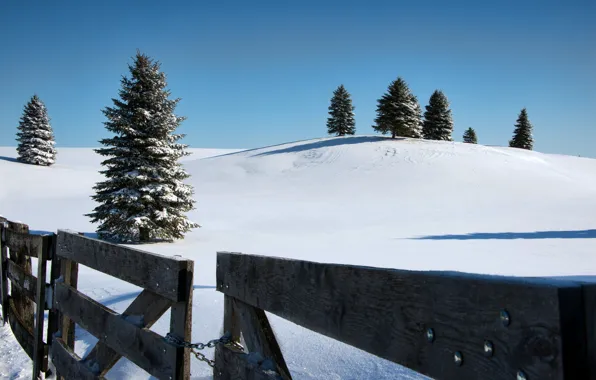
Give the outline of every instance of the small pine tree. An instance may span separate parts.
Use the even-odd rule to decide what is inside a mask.
[[[25,163],[45,166],[49,166],[55,163],[56,153],[54,136],[45,105],[35,94],[25,106],[18,128],[17,138],[18,144],[17,148],[18,156],[18,160]]]
[[[449,108],[449,103],[447,98],[442,91],[436,90],[431,96],[424,115],[423,132],[424,139],[433,140],[437,140],[452,141],[453,123],[451,112]]]
[[[185,118],[176,116],[173,112],[180,99],[169,100],[165,74],[159,71],[161,65],[141,53],[137,53],[134,64],[129,66],[131,77],[121,79],[120,99],[113,99],[114,106],[105,108],[103,112],[108,120],[103,125],[116,136],[99,141],[105,148],[96,149],[97,153],[108,158],[101,164],[106,168],[101,172],[107,179],[95,185],[96,195],[91,197],[100,204],[88,216],[95,222],[101,222],[97,231],[100,237],[121,242],[143,242],[153,240],[170,240],[182,238],[185,233],[199,226],[188,220],[184,213],[192,210],[194,204],[192,187],[182,182],[189,177],[177,159],[189,154],[186,150],[187,146],[176,142],[185,136],[173,132]]]
[[[416,97],[411,92],[406,82],[401,77],[396,80],[391,82],[386,93],[377,101],[377,115],[373,129],[383,134],[391,133],[393,139],[397,136],[417,138],[421,138],[421,129],[422,125],[421,116],[421,109]]]
[[[463,137],[463,141],[464,143],[477,144],[477,136],[475,131],[473,128],[469,128],[464,132]]]
[[[328,107],[330,116],[327,120],[327,128],[329,134],[335,134],[336,136],[353,135],[355,134],[355,121],[353,112],[355,108],[352,104],[352,101],[350,95],[342,84],[333,93],[330,106]]]
[[[523,108],[520,113],[516,122],[513,137],[510,141],[509,144],[510,147],[532,150],[533,148],[532,126],[528,118],[527,112],[526,108]]]

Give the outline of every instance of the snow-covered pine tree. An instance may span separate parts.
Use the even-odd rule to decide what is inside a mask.
[[[393,139],[397,136],[417,138],[421,138],[421,109],[416,97],[411,92],[406,82],[401,77],[396,80],[391,82],[386,93],[378,100],[375,122],[373,129],[383,134],[391,133]]]
[[[330,116],[327,120],[327,128],[329,134],[335,134],[336,136],[353,135],[355,134],[355,130],[354,107],[349,93],[342,84],[333,92],[333,96],[329,107],[328,106]]]
[[[18,144],[17,148],[18,156],[18,160],[25,163],[45,166],[49,166],[55,163],[56,153],[54,137],[46,107],[36,94],[35,94],[25,106],[18,128],[17,138]]]
[[[473,128],[469,128],[464,132],[463,137],[463,141],[464,143],[477,144],[477,136],[475,131]]]
[[[424,115],[423,130],[424,139],[431,140],[437,140],[452,141],[453,123],[451,112],[449,108],[449,103],[447,98],[441,90],[435,90],[431,96]]]
[[[532,150],[533,148],[532,126],[528,118],[527,112],[526,108],[523,108],[520,113],[517,120],[512,140],[510,140],[509,145],[511,147]]]
[[[107,119],[104,125],[114,136],[100,141],[104,148],[96,149],[97,153],[108,158],[101,163],[106,169],[100,172],[105,175],[106,180],[95,185],[96,194],[92,198],[100,204],[88,216],[95,222],[101,222],[97,230],[100,237],[121,242],[144,242],[154,240],[170,240],[183,238],[184,233],[199,226],[186,218],[185,213],[193,209],[194,204],[192,187],[182,182],[189,177],[177,159],[189,154],[186,150],[187,146],[177,142],[185,136],[173,133],[185,118],[174,115],[174,110],[180,99],[171,100],[164,73],[159,71],[161,65],[138,51],[133,65],[129,65],[130,77],[121,78],[120,99],[113,99],[114,107],[106,107],[103,112]]]

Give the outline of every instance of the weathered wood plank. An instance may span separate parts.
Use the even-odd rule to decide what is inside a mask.
[[[215,349],[215,367],[213,373],[214,380],[283,380],[275,371],[272,363],[268,362],[264,363],[255,357],[251,357],[247,354],[233,350],[219,344]]]
[[[11,252],[16,251],[28,257],[37,257],[38,252],[44,244],[48,248],[48,242],[52,235],[33,235],[26,232],[18,232],[13,230],[7,229],[5,233],[5,243],[9,248]],[[45,258],[47,254],[47,249],[44,253]]]
[[[179,297],[181,297],[182,301],[174,303],[171,308],[170,333],[177,337],[182,338],[186,341],[190,341],[192,337],[192,312],[194,262],[186,259],[185,265],[179,272]],[[186,380],[190,379],[190,349],[184,348],[176,348],[175,374],[174,379]]]
[[[126,319],[126,316],[136,316],[143,315],[142,322],[138,327],[149,328],[167,311],[173,302],[148,290],[143,290],[140,294],[122,314]],[[84,359],[89,362],[97,363],[99,369],[97,374],[104,376],[117,362],[122,357],[118,353],[104,343],[99,341],[89,354]]]
[[[574,317],[565,312],[582,310],[580,284],[570,282],[539,279],[521,279],[447,272],[418,272],[318,263],[230,253],[218,253],[217,268],[218,290],[258,308],[266,310],[300,325],[438,379],[488,379],[515,378],[518,370],[523,370],[529,379],[561,379],[582,378],[585,373],[585,365],[569,358],[574,351],[579,358],[583,349],[581,344],[575,349],[563,341],[577,342],[580,334],[573,324]],[[486,339],[494,345],[493,357],[486,358],[483,348]],[[463,354],[463,366],[454,365],[454,354],[457,350]],[[509,313],[510,322],[506,327],[499,316],[504,309]],[[432,343],[427,338],[427,332],[431,327],[433,332]]]
[[[47,260],[50,242],[50,239],[44,239],[42,244],[37,247],[38,254],[37,256],[38,260],[37,285],[35,301],[36,303],[36,309],[34,331],[34,342],[33,371],[33,380],[37,380],[41,372],[47,368],[47,354],[45,350],[46,346],[43,341],[44,329],[44,324],[45,320],[44,316],[44,312],[46,304],[46,283],[45,283],[47,268]]]
[[[74,352],[75,348],[75,324],[68,316],[64,315],[60,311],[55,304],[55,296],[53,300],[54,304],[54,309],[58,318],[59,328],[61,332],[61,338],[69,349]],[[53,260],[57,260],[60,264],[60,272],[63,278],[62,279],[64,284],[77,290],[78,282],[78,263],[67,259],[62,259],[56,254]],[[66,380],[57,369],[57,376],[58,380]],[[55,281],[54,288],[55,290],[56,283]]]
[[[137,327],[123,317],[71,287],[58,282],[55,287],[55,307],[72,320],[121,355],[127,358],[149,373],[159,378],[175,377],[176,348],[166,342],[162,337],[150,330]]]
[[[224,295],[224,323],[223,327],[224,329],[223,333],[225,334],[229,333],[231,335],[231,339],[236,342],[240,343],[240,322],[237,314],[234,307],[234,298],[228,295]]]
[[[11,280],[12,284],[17,286],[28,298],[35,302],[36,300],[37,282],[37,278],[27,273],[15,263],[9,259],[7,262],[7,277]]]
[[[100,376],[84,361],[69,348],[66,345],[62,339],[54,337],[52,345],[50,350],[51,352],[52,361],[58,373],[66,379],[95,380],[105,379],[101,376]]]
[[[292,378],[280,348],[264,311],[247,304],[237,299],[234,299],[234,309],[238,316],[241,323],[241,330],[249,352],[258,352],[265,358],[269,358],[274,362],[277,367],[277,371],[284,380],[291,380]]]
[[[46,300],[46,304],[49,304],[48,322],[46,342],[52,342],[54,336],[60,329],[60,314],[58,310],[53,307],[53,300],[49,299],[51,300]],[[53,291],[55,282],[60,278],[61,274],[61,263],[59,259],[54,254],[51,262],[50,277],[50,288],[53,293]],[[56,238],[51,241],[54,246],[52,249],[54,253],[55,251]]]
[[[584,318],[586,325],[586,341],[587,345],[586,350],[586,355],[589,366],[589,373],[584,377],[588,380],[596,380],[596,283],[582,284],[584,307]]]
[[[11,298],[14,302],[15,306],[15,310],[19,313],[20,320],[23,321],[28,329],[33,330],[34,326],[34,320],[35,304],[17,287],[11,289]],[[12,246],[6,241],[11,260],[15,263],[28,274],[32,274],[32,266],[29,248],[25,245],[20,247],[18,246]],[[8,236],[8,230],[15,234],[29,234],[29,229],[28,225],[23,223],[4,220],[5,226],[5,237]]]
[[[4,234],[4,223],[0,222],[0,305],[2,313],[3,325],[8,322],[8,301],[9,297],[8,292],[8,286],[7,267],[8,265],[7,248],[2,242]]]
[[[185,270],[188,260],[167,257],[82,236],[72,232],[60,230],[58,234],[58,246],[57,253],[60,257],[75,261],[81,264],[149,290],[174,301],[183,301],[185,291],[179,283],[179,272]]]
[[[11,298],[9,301],[9,307],[8,318],[11,329],[16,339],[27,354],[30,358],[34,358],[35,349],[34,338],[33,334],[24,323],[21,319],[19,313],[15,310],[16,306]]]

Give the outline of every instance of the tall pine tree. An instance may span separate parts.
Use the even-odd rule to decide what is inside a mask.
[[[35,94],[25,106],[18,128],[17,138],[18,144],[17,148],[18,156],[18,160],[25,163],[45,166],[49,166],[55,163],[56,153],[54,136],[46,108],[44,104]]]
[[[426,107],[426,112],[424,113],[423,132],[424,139],[433,140],[437,140],[452,141],[453,123],[451,112],[449,108],[449,103],[447,98],[442,91],[436,90],[430,97],[429,103]]]
[[[463,137],[463,141],[464,143],[477,144],[477,136],[475,131],[473,128],[469,128],[464,132]]]
[[[121,78],[120,99],[112,99],[114,106],[105,108],[103,112],[107,119],[104,125],[114,136],[100,141],[104,148],[96,149],[97,153],[108,158],[101,164],[106,168],[101,172],[107,179],[95,185],[96,195],[91,197],[100,204],[89,215],[93,222],[100,222],[97,232],[103,238],[124,242],[144,242],[154,240],[170,240],[182,238],[186,232],[199,225],[188,220],[184,214],[194,208],[193,187],[182,182],[189,177],[177,159],[189,154],[186,150],[187,146],[176,142],[185,136],[173,133],[185,118],[176,116],[173,112],[180,99],[169,100],[170,91],[166,89],[166,76],[160,70],[160,64],[137,52],[134,64],[129,66],[130,76]]]
[[[355,129],[354,108],[350,95],[342,84],[333,93],[330,106],[328,107],[330,116],[327,120],[327,128],[329,134],[335,134],[336,136],[353,135],[355,134]]]
[[[532,150],[533,148],[532,126],[528,118],[527,112],[526,108],[523,108],[520,113],[516,122],[513,137],[510,141],[509,144],[510,147]]]
[[[396,80],[391,82],[386,93],[377,101],[377,115],[373,129],[383,134],[391,133],[392,138],[399,136],[405,137],[420,138],[422,125],[421,116],[421,109],[416,97],[411,92],[406,82],[401,77]]]

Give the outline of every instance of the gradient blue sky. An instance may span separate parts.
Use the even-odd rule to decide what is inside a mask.
[[[442,89],[451,101],[455,124],[454,139],[459,142],[465,128],[475,127],[481,144],[508,145],[519,110],[525,106],[534,125],[535,149],[540,151],[596,157],[596,0],[495,1],[340,1],[260,2],[236,1],[4,1],[0,3],[0,146],[15,146],[16,127],[24,105],[34,92],[46,103],[59,146],[98,146],[97,140],[107,135],[101,110],[118,94],[120,80],[137,48],[161,62],[173,96],[182,98],[176,113],[188,117],[180,129],[192,147],[249,148],[326,135],[327,108],[332,91],[342,82],[351,94],[356,108],[357,134],[371,134],[377,99],[384,93],[389,82],[403,76],[424,107],[434,89]]]

